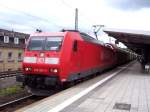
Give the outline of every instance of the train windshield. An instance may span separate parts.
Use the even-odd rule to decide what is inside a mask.
[[[43,50],[43,46],[45,39],[45,38],[36,37],[32,37],[30,40],[28,47],[28,50]]]
[[[56,50],[56,51],[60,50],[62,42],[62,37],[47,37],[46,43],[45,46],[45,50]]]
[[[60,50],[63,38],[64,37],[60,37],[54,36],[56,37],[51,36],[53,37],[33,37],[30,39],[27,49],[32,51],[33,50],[46,50],[55,51],[59,51]]]

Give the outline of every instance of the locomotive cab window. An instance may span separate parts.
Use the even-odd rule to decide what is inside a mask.
[[[43,50],[43,44],[45,40],[45,38],[39,37],[32,37],[29,42],[28,49],[29,50]]]
[[[73,51],[77,52],[78,48],[78,43],[76,39],[73,43]]]
[[[31,37],[31,38],[28,45],[28,50],[32,50],[30,51],[35,50],[44,50],[55,51],[59,51],[61,47],[63,37],[55,36],[51,36],[47,37]]]
[[[45,46],[45,50],[58,51],[60,50],[62,43],[62,37],[47,37],[46,43]]]

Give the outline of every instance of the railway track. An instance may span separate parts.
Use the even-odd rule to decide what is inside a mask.
[[[22,74],[22,71],[13,71],[9,72],[0,72],[0,79],[8,77],[11,77],[16,76]]]
[[[20,108],[33,103],[44,98],[45,97],[38,97],[34,95],[30,95],[14,100],[0,105],[0,112],[12,112],[18,109],[19,108]]]
[[[11,101],[0,105],[0,109],[4,108],[10,105],[14,104],[23,100],[25,100],[29,98],[33,97],[33,95],[30,95],[23,97],[16,100]]]

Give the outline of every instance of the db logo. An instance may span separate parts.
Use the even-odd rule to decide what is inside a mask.
[[[44,58],[38,58],[37,61],[37,63],[44,63]]]

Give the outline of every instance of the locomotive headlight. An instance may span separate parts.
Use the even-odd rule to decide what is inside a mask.
[[[54,69],[53,72],[56,73],[58,72],[58,69]]]
[[[51,68],[48,70],[52,73],[58,73],[58,69],[56,68]]]
[[[25,71],[28,71],[29,69],[30,68],[25,68]]]
[[[31,71],[33,69],[30,67],[25,67],[25,71]]]
[[[40,53],[40,57],[44,57],[44,53]]]

